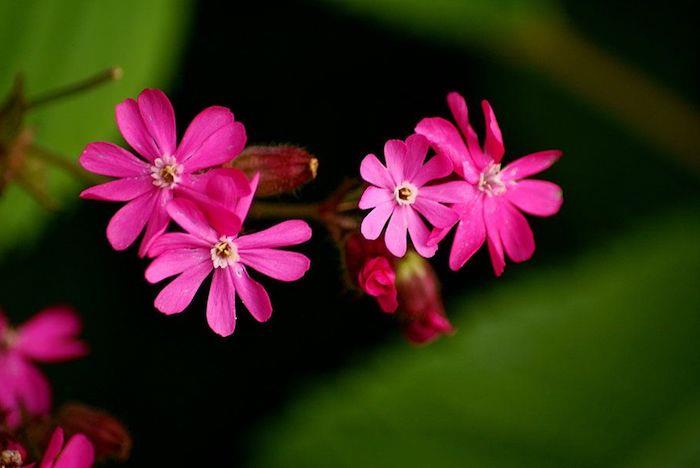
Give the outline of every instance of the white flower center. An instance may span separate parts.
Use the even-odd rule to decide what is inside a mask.
[[[479,180],[478,188],[489,196],[500,195],[506,191],[506,187],[503,181],[502,182],[500,172],[501,168],[500,164],[495,164],[491,163],[486,167],[485,171],[481,173]]]
[[[218,242],[214,245],[210,251],[213,264],[215,268],[226,268],[230,265],[234,265],[239,259],[238,249],[234,243],[232,237],[228,236],[221,236]]]
[[[15,450],[5,450],[0,453],[0,467],[6,467],[10,468],[17,467],[21,467],[23,463],[22,457],[19,451]]]
[[[417,187],[409,182],[404,182],[396,187],[394,193],[396,201],[401,205],[410,205],[414,203],[417,195],[418,191]]]
[[[181,179],[181,175],[183,171],[183,166],[179,164],[174,156],[164,156],[159,158],[155,159],[154,164],[150,168],[154,186],[162,188],[174,188]]]

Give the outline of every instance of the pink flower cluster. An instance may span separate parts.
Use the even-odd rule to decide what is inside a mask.
[[[245,128],[226,107],[205,108],[192,122],[177,145],[174,111],[167,97],[159,90],[146,89],[136,99],[128,99],[116,107],[116,120],[122,135],[140,157],[111,143],[89,143],[80,158],[80,164],[89,171],[118,179],[87,189],[81,194],[82,198],[127,202],[112,218],[107,228],[107,238],[116,250],[127,249],[145,229],[138,255],[154,258],[146,273],[146,279],[153,283],[175,276],[156,298],[154,307],[166,314],[179,313],[186,308],[205,279],[213,272],[206,310],[208,324],[218,335],[227,336],[234,332],[236,321],[236,294],[257,321],[264,322],[270,318],[272,311],[271,301],[263,286],[249,275],[249,269],[282,281],[293,281],[303,277],[311,262],[304,255],[282,249],[308,241],[312,232],[304,220],[287,221],[257,233],[242,233],[242,227],[255,193],[257,178],[249,180],[237,169],[221,169],[222,164],[231,162],[244,148],[246,141]],[[165,233],[172,220],[183,231]]]
[[[513,262],[522,262],[532,257],[535,247],[533,232],[522,212],[536,216],[546,217],[558,213],[563,201],[561,188],[551,182],[527,178],[548,168],[562,156],[559,150],[540,151],[520,158],[502,168],[501,161],[505,152],[501,132],[492,109],[487,101],[482,102],[486,134],[482,145],[469,121],[466,103],[462,96],[453,92],[446,98],[455,123],[440,117],[425,118],[418,123],[413,134],[404,141],[390,139],[384,147],[385,166],[374,154],[366,155],[359,171],[368,185],[359,202],[359,209],[371,209],[362,222],[361,231],[366,239],[376,240],[384,233],[384,242],[389,254],[380,254],[366,260],[357,277],[357,282],[363,291],[376,298],[382,310],[392,312],[401,307],[396,298],[398,284],[396,265],[401,265],[392,257],[403,257],[407,250],[407,232],[417,253],[426,258],[432,257],[443,239],[456,226],[448,265],[454,270],[461,269],[480,247],[486,242],[495,274],[499,277],[504,271],[506,254]],[[443,315],[433,315],[434,322],[424,318],[423,323],[436,323],[432,330],[438,330],[443,322]],[[424,333],[415,333],[413,341],[425,342]],[[429,147],[436,154],[425,162]]]

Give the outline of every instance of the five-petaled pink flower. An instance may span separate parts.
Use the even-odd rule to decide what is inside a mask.
[[[368,239],[377,239],[389,220],[385,235],[386,246],[391,253],[400,258],[406,253],[406,244],[407,230],[418,253],[425,257],[433,256],[438,246],[428,244],[429,231],[420,215],[435,227],[442,228],[453,225],[458,219],[457,213],[442,203],[456,203],[466,201],[467,189],[468,184],[462,181],[450,181],[426,186],[428,182],[446,177],[453,172],[451,161],[445,156],[438,154],[424,164],[429,147],[428,141],[422,135],[412,135],[404,142],[397,140],[390,140],[385,144],[384,151],[387,166],[382,165],[375,155],[369,154],[362,161],[360,170],[362,178],[371,184],[364,192],[359,202],[359,209],[373,209],[364,219],[361,226],[361,232]]]
[[[7,426],[15,427],[19,424],[23,413],[30,415],[43,415],[49,411],[51,402],[51,389],[48,381],[33,362],[48,363],[65,361],[84,356],[87,352],[87,346],[76,338],[81,330],[81,321],[75,312],[65,307],[53,307],[44,310],[16,329],[10,327],[4,314],[0,313],[0,414],[5,414]]]
[[[116,106],[116,120],[123,137],[142,158],[137,157],[116,145],[106,142],[97,142],[89,144],[80,157],[80,163],[87,171],[119,179],[92,187],[80,193],[83,198],[122,202],[129,202],[112,217],[107,228],[107,237],[114,249],[121,250],[128,248],[145,228],[145,232],[139,250],[139,255],[144,257],[151,242],[166,229],[169,222],[166,206],[173,197],[173,191],[187,188],[192,185],[195,173],[230,161],[242,151],[246,141],[245,128],[240,122],[236,122],[230,110],[224,107],[214,106],[206,109],[196,116],[187,129],[181,142],[177,146],[175,117],[171,103],[162,91],[153,89],[146,89],[138,96],[138,100],[128,99]]]
[[[448,95],[447,101],[459,130],[451,123],[440,117],[423,119],[416,127],[416,132],[426,136],[436,150],[450,158],[456,173],[470,184],[465,191],[467,201],[453,205],[459,216],[449,261],[450,267],[454,270],[461,268],[486,240],[494,272],[499,275],[503,272],[505,265],[504,251],[512,261],[521,262],[529,259],[533,254],[535,247],[533,234],[527,221],[520,211],[537,216],[550,216],[558,212],[563,201],[561,188],[554,183],[526,178],[548,168],[562,156],[561,151],[555,150],[542,151],[519,158],[501,170],[501,159],[505,152],[500,129],[494,113],[487,100],[481,103],[485,117],[486,138],[481,148],[476,133],[469,123],[466,102],[462,96],[453,92]],[[434,244],[445,236],[452,227],[438,226],[429,240]]]
[[[263,322],[271,317],[272,307],[268,294],[262,285],[249,276],[247,268],[251,268],[267,276],[283,281],[299,280],[309,268],[310,262],[306,256],[279,248],[299,244],[311,239],[311,230],[306,222],[298,220],[285,221],[265,230],[251,234],[239,235],[241,221],[246,217],[259,179],[255,176],[243,197],[232,177],[225,175],[227,170],[220,170],[208,177],[207,186],[194,200],[178,197],[169,203],[167,210],[174,221],[187,232],[183,233],[166,233],[154,241],[148,255],[156,258],[146,270],[146,278],[151,284],[175,275],[180,275],[163,289],[155,300],[156,308],[167,315],[181,312],[189,305],[201,284],[210,273],[214,271],[207,304],[207,321],[212,330],[223,337],[234,333],[236,320],[235,299],[236,293],[256,320]],[[214,201],[206,202],[207,197]]]
[[[38,468],[89,468],[94,465],[95,455],[94,447],[88,438],[83,434],[78,433],[72,436],[64,446],[64,431],[60,426],[54,430]]]

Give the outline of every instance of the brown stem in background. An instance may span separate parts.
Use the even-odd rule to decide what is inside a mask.
[[[93,174],[86,171],[72,162],[67,160],[59,154],[38,145],[31,145],[28,149],[28,155],[34,159],[42,161],[68,173],[80,180],[90,184],[96,184],[106,182],[105,178]]]
[[[82,81],[49,91],[33,99],[28,100],[25,109],[29,110],[66,97],[83,92],[110,81],[119,80],[123,74],[123,70],[119,67],[112,67],[96,74]]]

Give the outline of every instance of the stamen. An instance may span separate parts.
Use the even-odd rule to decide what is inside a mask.
[[[232,236],[221,236],[219,240],[212,248],[210,252],[212,261],[215,268],[225,268],[236,263],[239,259],[238,251],[236,246],[233,242]]]
[[[494,196],[503,194],[506,190],[505,184],[501,179],[500,171],[501,167],[500,164],[490,164],[480,176],[478,188],[489,196]]]
[[[401,205],[409,205],[414,203],[418,192],[418,189],[412,184],[408,182],[404,182],[396,188],[395,191],[395,198],[397,202]]]
[[[8,450],[10,449],[0,452],[0,467],[9,467],[7,468],[21,467],[23,463],[22,457],[20,452],[16,450]]]
[[[165,156],[156,159],[153,166],[151,166],[151,175],[154,185],[161,188],[174,188],[176,184],[180,181],[183,168],[181,164],[177,164],[176,158],[173,156]]]

